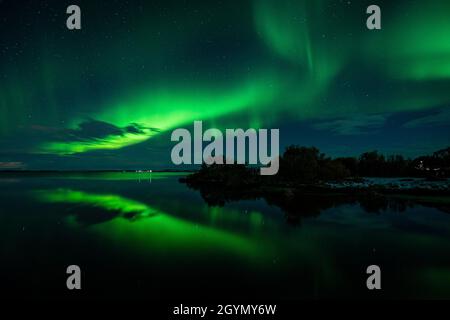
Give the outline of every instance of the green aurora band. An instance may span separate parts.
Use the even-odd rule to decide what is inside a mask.
[[[76,114],[61,115],[60,107],[64,102],[60,93],[65,90],[89,90],[89,83],[85,84],[75,62],[65,66],[43,54],[37,74],[41,74],[36,85],[31,86],[24,70],[20,70],[6,82],[1,79],[0,110],[2,117],[0,124],[2,132],[9,132],[14,123],[28,122],[25,113],[38,95],[47,101],[40,111],[48,122],[63,121],[66,128],[76,129],[87,114],[94,119],[107,122],[122,128],[132,123],[159,130],[146,129],[135,133],[113,134],[90,139],[44,141],[34,146],[34,153],[66,155],[102,150],[114,150],[141,143],[157,135],[178,127],[189,126],[195,120],[209,121],[216,123],[227,117],[235,118],[235,126],[276,127],[285,120],[326,119],[357,113],[369,114],[429,109],[450,102],[450,93],[447,82],[450,78],[450,43],[446,37],[450,32],[449,3],[440,1],[413,3],[403,2],[397,6],[381,3],[383,10],[383,29],[378,32],[369,32],[365,27],[365,4],[353,4],[357,8],[331,0],[263,0],[251,2],[247,7],[252,21],[245,21],[246,13],[239,17],[234,28],[250,28],[246,32],[258,45],[259,54],[255,56],[250,69],[236,51],[229,70],[208,66],[199,66],[170,73],[142,71],[139,81],[128,81],[126,74],[133,64],[132,59],[146,57],[155,68],[173,58],[175,49],[180,51],[178,59],[197,43],[203,30],[186,16],[179,15],[186,32],[167,27],[164,21],[157,20],[154,27],[165,32],[166,39],[157,38],[141,19],[131,23],[136,29],[135,41],[143,41],[142,46],[129,50],[115,43],[103,42],[105,57],[92,59],[90,55],[81,53],[83,63],[89,66],[90,72],[111,78],[117,75],[112,95],[88,102],[82,99],[73,102],[81,111]],[[340,75],[351,75],[360,68],[376,78],[369,86],[385,88],[379,99],[357,98],[351,91],[335,98]],[[73,76],[62,85],[58,81],[66,71]],[[357,77],[348,79],[355,85],[360,81]],[[125,62],[115,63],[119,57]],[[128,53],[131,59],[122,59]],[[70,54],[69,47],[63,53]],[[41,49],[46,53],[52,49]]]

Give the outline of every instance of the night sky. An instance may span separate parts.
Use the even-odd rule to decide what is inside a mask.
[[[173,168],[170,158],[172,129],[183,127],[192,129],[193,120],[203,120],[205,128],[279,128],[281,149],[290,144],[313,145],[331,156],[358,155],[362,152],[376,149],[385,154],[398,153],[411,157],[432,152],[450,146],[450,1],[338,1],[334,0],[176,1],[32,1],[0,0],[0,169],[154,169]],[[371,4],[380,5],[382,14],[382,30],[367,30],[365,9]],[[66,28],[66,7],[74,3],[81,7],[82,30],[71,31]]]

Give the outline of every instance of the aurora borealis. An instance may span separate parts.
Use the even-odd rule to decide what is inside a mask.
[[[342,1],[333,0],[159,1],[111,1],[106,5],[99,1],[75,1],[82,11],[82,31],[69,31],[65,27],[67,1],[19,1],[5,0],[0,3],[0,169],[130,169],[146,167],[158,169],[170,167],[170,133],[174,128],[189,127],[195,119],[219,128],[279,128],[281,147],[291,143],[316,146],[331,155],[353,155],[372,149],[411,156],[434,151],[450,145],[450,3],[442,1]],[[367,30],[365,9],[375,2],[382,9],[382,30]]]
[[[87,208],[91,207],[104,210],[113,214],[118,214],[109,223],[91,226],[92,229],[109,237],[113,234],[116,242],[118,237],[124,237],[138,242],[144,238],[144,244],[152,253],[156,249],[162,251],[178,249],[182,247],[189,247],[193,248],[208,247],[238,253],[248,259],[261,255],[261,249],[251,240],[233,233],[206,226],[201,226],[190,221],[177,218],[168,213],[159,210],[139,201],[128,199],[116,194],[93,194],[71,189],[59,188],[55,190],[37,190],[32,193],[38,201],[50,203],[76,204]],[[75,227],[80,225],[75,216],[69,216],[66,221]],[[270,246],[265,246],[266,255]]]

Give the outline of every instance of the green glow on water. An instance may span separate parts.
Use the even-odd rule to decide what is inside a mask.
[[[112,212],[117,212],[119,216],[107,222],[90,226],[89,230],[98,233],[116,243],[131,248],[150,249],[159,251],[189,249],[194,251],[210,249],[223,251],[249,259],[262,255],[262,249],[267,250],[251,239],[229,232],[205,226],[175,217],[163,211],[159,210],[144,203],[113,194],[95,194],[69,189],[40,190],[33,193],[42,202],[86,205]],[[125,218],[126,214],[135,214],[131,219]],[[71,224],[75,226],[74,219]]]
[[[158,211],[142,203],[113,194],[92,194],[80,191],[60,188],[60,189],[40,191],[36,191],[36,194],[41,201],[55,203],[61,203],[84,204],[111,211],[116,211],[122,214],[131,213],[139,214],[139,216],[147,216],[151,214],[157,214]]]
[[[64,181],[68,187],[32,191],[35,200],[51,205],[38,212],[49,212],[51,219],[65,217],[64,231],[70,238],[75,237],[92,241],[95,254],[101,250],[118,257],[129,265],[149,265],[169,280],[173,271],[186,265],[199,271],[186,271],[191,276],[200,276],[207,270],[226,273],[229,266],[239,269],[247,278],[268,279],[274,283],[278,281],[295,281],[304,288],[298,290],[307,296],[320,297],[337,292],[343,288],[348,288],[344,295],[351,295],[360,278],[351,261],[356,261],[364,266],[375,258],[391,269],[399,283],[388,292],[390,296],[438,298],[448,296],[450,285],[446,258],[440,254],[450,249],[444,233],[448,235],[447,216],[431,210],[423,214],[422,208],[409,209],[408,214],[386,213],[376,215],[365,212],[356,204],[328,209],[315,218],[303,218],[299,227],[286,227],[281,211],[273,211],[261,200],[226,204],[222,207],[210,207],[194,198],[188,189],[177,189],[178,183],[174,178],[171,191],[161,192],[160,180],[154,184],[136,184],[129,190],[134,173],[123,173],[125,177],[122,187],[123,194],[117,191],[118,182],[98,184],[106,191],[92,191],[98,181],[87,181],[85,187],[90,189],[80,189],[80,181]],[[122,173],[100,173],[95,179],[118,180]],[[82,220],[83,216],[105,213],[108,220]],[[417,292],[410,292],[410,287],[404,283],[411,283],[419,288]],[[161,172],[158,176],[163,179],[168,176]],[[32,214],[33,219],[46,218]],[[433,234],[427,230],[437,230]],[[400,256],[402,263],[397,263]],[[151,205],[147,199],[154,201]]]
[[[450,287],[450,268],[442,267],[437,267],[433,268],[428,268],[421,272],[420,277],[423,281],[426,287],[431,287],[431,291],[435,293],[444,294],[448,292]]]
[[[141,181],[152,180],[150,181],[165,179],[169,177],[179,177],[190,174],[188,172],[82,172],[78,173],[69,173],[55,176],[55,178],[67,179],[80,180],[93,180],[116,181],[136,181],[143,180]]]

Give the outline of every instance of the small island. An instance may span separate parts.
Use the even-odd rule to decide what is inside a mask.
[[[199,191],[209,206],[222,206],[232,201],[255,199],[264,199],[269,204],[281,208],[288,220],[297,223],[301,216],[317,215],[323,210],[340,204],[351,203],[358,203],[368,211],[377,213],[387,208],[396,208],[398,212],[409,206],[417,204],[439,208],[446,212],[450,212],[450,147],[436,152],[431,155],[418,157],[414,159],[406,159],[400,155],[385,156],[375,151],[363,153],[359,157],[331,158],[320,152],[317,148],[292,145],[287,148],[280,158],[280,170],[276,176],[261,176],[257,168],[239,164],[227,165],[213,164],[209,165],[203,164],[198,171],[180,179],[180,182],[185,183],[191,188]]]

